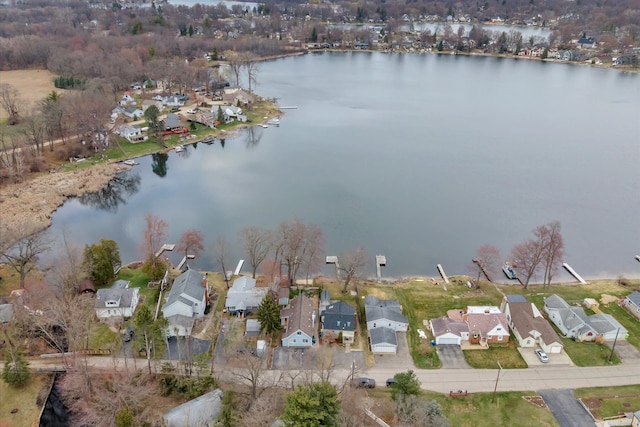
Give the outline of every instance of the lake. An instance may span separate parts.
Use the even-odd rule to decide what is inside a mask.
[[[640,174],[639,170],[640,90],[638,76],[613,70],[513,59],[426,54],[342,53],[323,52],[261,63],[256,92],[276,100],[280,106],[298,106],[284,111],[280,127],[253,127],[221,144],[189,146],[184,153],[170,153],[165,165],[149,155],[124,178],[130,192],[120,191],[123,183],[114,183],[115,192],[81,201],[71,199],[53,215],[52,231],[59,236],[64,229],[70,239],[83,245],[106,237],[118,241],[124,263],[137,258],[146,212],[152,212],[170,223],[170,242],[191,227],[203,231],[208,249],[221,234],[233,244],[233,264],[243,257],[237,236],[240,229],[251,225],[274,228],[282,221],[296,219],[319,225],[325,232],[327,255],[336,255],[363,246],[372,258],[364,273],[374,276],[374,254],[387,255],[384,277],[437,276],[436,264],[441,263],[449,275],[466,273],[478,247],[488,243],[497,246],[506,260],[513,245],[531,236],[533,227],[555,220],[561,221],[566,248],[565,261],[584,277],[640,277],[640,264],[633,257],[640,252]],[[214,268],[209,250],[207,255],[191,264],[198,268]],[[558,279],[568,279],[566,273],[559,272]]]

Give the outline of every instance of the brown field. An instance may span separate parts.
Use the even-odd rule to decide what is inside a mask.
[[[18,90],[20,97],[28,106],[32,105],[46,97],[47,94],[54,90],[61,92],[61,90],[55,88],[53,82],[55,75],[47,70],[14,70],[10,71],[0,71],[0,84],[7,83],[14,87]],[[7,117],[5,110],[0,110],[0,120]]]

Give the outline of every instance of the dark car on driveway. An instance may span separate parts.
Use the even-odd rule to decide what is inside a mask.
[[[390,387],[397,382],[396,381],[394,378],[390,378],[386,380],[386,387]]]
[[[123,340],[126,342],[132,341],[131,340],[132,338],[134,333],[133,330],[134,329],[130,326],[128,326],[124,334]]]
[[[375,388],[376,384],[374,379],[363,377],[359,377],[361,378],[356,378],[352,380],[352,386],[358,388]]]

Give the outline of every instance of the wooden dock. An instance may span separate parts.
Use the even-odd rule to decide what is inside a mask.
[[[376,265],[377,283],[381,282],[381,267],[387,266],[386,265],[386,257],[383,255],[376,255]]]
[[[176,245],[174,244],[164,244],[158,252],[156,252],[155,256],[156,258],[160,256],[164,251],[172,251],[174,250]]]
[[[640,255],[636,255],[635,258],[639,263],[640,261]]]
[[[236,268],[234,272],[234,275],[239,275],[244,263],[244,261],[242,258],[238,263]]]
[[[489,282],[493,282],[491,278],[478,258],[476,258],[472,259],[473,264],[474,263],[478,266],[483,274]]]
[[[582,284],[587,284],[587,283],[569,264],[565,263],[563,263],[562,266],[577,280]]]
[[[437,268],[441,276],[445,283],[445,284],[449,284],[449,281],[447,276],[441,264],[437,264]]]

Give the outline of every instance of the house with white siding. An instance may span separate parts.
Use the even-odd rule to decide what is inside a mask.
[[[132,317],[139,302],[139,288],[129,288],[130,281],[119,280],[113,283],[112,288],[103,289],[99,289],[96,294],[96,299],[94,304],[94,308],[96,312],[96,316],[100,319],[117,318],[128,318]]]
[[[256,311],[261,302],[268,292],[268,288],[264,287],[256,287],[256,280],[247,276],[243,276],[235,279],[232,286],[228,291],[225,303],[225,307],[229,313],[236,314],[242,316],[248,313]]]
[[[384,354],[395,354],[397,351],[397,332],[406,332],[408,329],[408,318],[402,314],[402,308],[397,300],[382,300],[374,296],[366,296],[364,301],[365,305],[365,312],[370,348],[373,353]]]
[[[289,306],[281,311],[281,323],[283,326],[283,334],[281,342],[283,347],[310,347],[316,342],[316,319],[317,315],[314,300],[304,294],[300,294],[291,300]]]
[[[535,304],[528,302],[526,298],[520,294],[515,294],[511,295],[506,295],[503,301],[502,308],[505,314],[510,328],[520,347],[527,348],[540,347],[545,353],[552,354],[557,354],[562,352],[563,348],[562,340],[555,331],[551,325],[543,316]]]
[[[163,315],[168,321],[167,336],[189,336],[191,334],[195,320],[203,317],[208,301],[208,285],[207,278],[195,270],[188,269],[188,270],[176,278],[173,283],[162,308]]]

